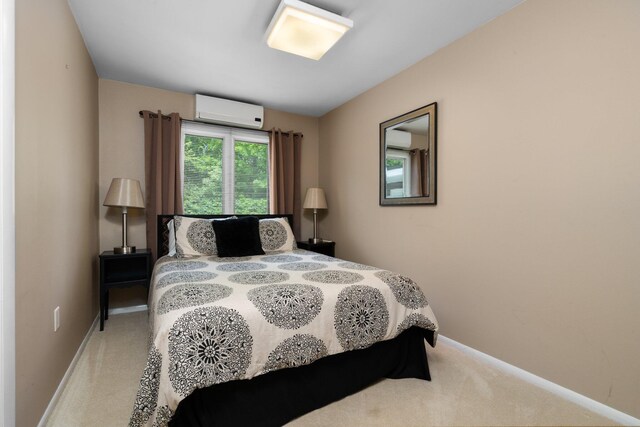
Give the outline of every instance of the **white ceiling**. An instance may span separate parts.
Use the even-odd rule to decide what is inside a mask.
[[[354,27],[318,62],[269,48],[265,43],[264,33],[280,0],[68,0],[99,76],[104,78],[188,93],[200,93],[264,105],[270,108],[307,115],[320,116],[392,76],[517,5],[523,0],[308,0],[311,4],[337,13],[354,20]]]

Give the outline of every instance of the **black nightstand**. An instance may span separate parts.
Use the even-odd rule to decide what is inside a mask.
[[[134,253],[126,254],[116,254],[112,251],[105,251],[99,256],[100,262],[100,331],[104,330],[104,321],[108,318],[109,296],[109,290],[112,288],[118,288],[129,287],[139,285],[145,286],[148,294],[150,280],[152,272],[152,257],[150,249],[141,249]]]
[[[317,243],[312,243],[308,241],[298,241],[297,244],[298,248],[307,250],[333,257],[335,256],[335,242],[331,241],[324,241]]]

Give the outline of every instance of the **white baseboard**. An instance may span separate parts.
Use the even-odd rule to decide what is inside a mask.
[[[438,335],[440,340],[474,358],[479,359],[488,364],[494,367],[517,377],[525,381],[587,409],[599,415],[612,420],[621,425],[640,426],[640,419],[634,417],[610,407],[564,387],[517,367],[453,340],[444,336]]]
[[[142,305],[138,305],[134,306],[117,308],[111,309],[108,311],[109,315],[114,315],[131,313],[143,311],[147,311],[148,309],[147,303]]]
[[[94,320],[78,349],[63,377],[38,424],[38,427],[44,427],[48,418],[51,414],[60,397],[84,350],[93,331],[97,326],[99,319],[98,315]]]

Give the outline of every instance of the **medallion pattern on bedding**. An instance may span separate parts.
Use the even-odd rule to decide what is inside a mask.
[[[223,221],[227,219],[234,219],[238,217],[233,216],[221,219],[202,219],[175,215],[174,218],[174,227],[176,256],[179,258],[192,256],[211,255],[217,255],[216,236],[212,225],[212,221]]]
[[[302,259],[301,257],[292,255],[286,255],[282,254],[284,255],[272,255],[266,256],[261,259],[262,262],[275,263],[289,263],[299,261],[303,260]]]
[[[201,269],[207,266],[207,262],[197,261],[186,261],[182,262],[172,262],[163,264],[157,269],[157,273],[163,273],[175,271],[187,271]]]
[[[269,354],[267,363],[265,364],[264,373],[286,368],[296,367],[309,364],[329,354],[323,341],[309,334],[297,334],[292,337],[285,340],[281,343]]]
[[[259,310],[268,322],[280,327],[288,329],[297,329],[309,323],[320,311],[323,300],[323,295],[321,290],[315,286],[295,283],[293,284],[275,284],[258,287],[251,290],[247,293],[247,297]]]
[[[353,262],[342,262],[338,264],[338,266],[346,269],[357,270],[379,270],[381,269],[375,267],[357,263]]]
[[[311,258],[312,259],[315,261],[326,262],[335,262],[342,261],[338,259],[327,255],[316,255]]]
[[[188,307],[193,307],[214,302],[221,299],[229,296],[232,292],[232,288],[224,285],[204,283],[188,283],[186,284],[176,285],[163,294],[159,301],[156,309],[158,314],[165,314],[170,311]]]
[[[294,234],[286,218],[269,218],[259,220],[259,228],[260,238],[263,250],[267,253],[278,251],[289,251],[296,248],[296,243]]]
[[[303,278],[310,281],[323,283],[344,284],[352,284],[364,280],[364,278],[361,274],[347,271],[329,270],[325,270],[323,271],[312,272],[303,274]]]
[[[220,263],[230,263],[247,262],[252,260],[252,256],[236,257],[224,257],[222,258],[215,256],[208,258],[212,261]]]
[[[267,268],[267,265],[265,264],[253,262],[237,262],[235,263],[224,263],[218,266],[216,270],[227,272],[252,271],[259,270]]]
[[[181,257],[203,255],[216,255],[217,251],[215,235],[212,225],[212,220],[192,218],[180,216],[174,216],[174,222],[176,245],[176,256]]]
[[[282,270],[297,271],[312,271],[327,268],[327,265],[325,264],[314,262],[291,262],[293,263],[288,263],[277,266]]]
[[[214,230],[210,221],[205,221],[201,220],[192,222],[188,227],[186,234],[187,239],[191,247],[200,254],[215,254],[217,249],[216,244],[216,239]]]
[[[130,424],[132,426],[166,426],[180,401],[196,389],[238,379],[249,379],[267,372],[309,364],[322,357],[347,351],[365,348],[379,341],[392,339],[412,325],[438,333],[437,321],[422,291],[415,282],[399,274],[306,251],[296,250],[234,259],[205,256],[184,258],[164,257],[157,261],[149,297],[151,339],[149,359],[143,373]]]
[[[432,321],[422,314],[418,313],[412,313],[399,325],[396,331],[396,336],[400,335],[404,331],[414,326],[418,326],[421,328],[433,331],[437,330],[436,325]]]
[[[247,323],[238,311],[222,307],[203,307],[186,313],[176,320],[169,333],[169,376],[173,389],[182,396],[185,397],[197,388],[242,378],[251,360],[253,340]]]
[[[427,301],[425,296],[416,283],[411,279],[405,276],[387,271],[382,271],[374,274],[390,287],[398,302],[410,308],[419,308],[427,305]]]
[[[130,421],[130,426],[143,426],[149,419],[155,410],[157,403],[160,379],[160,374],[162,366],[162,359],[159,351],[153,345],[149,352],[147,363],[142,375],[138,392],[134,406],[134,412]]]
[[[172,272],[164,276],[157,282],[156,287],[162,287],[177,283],[209,281],[217,277],[217,274],[209,271],[180,271],[178,272]]]
[[[389,321],[389,314],[385,300],[380,291],[372,287],[361,285],[354,285],[343,290],[339,293],[335,311],[335,329],[342,348],[346,350],[353,350],[365,348],[381,340],[386,333]]]
[[[256,272],[248,272],[236,273],[229,276],[228,280],[234,283],[249,285],[268,284],[283,282],[289,279],[289,274],[280,272],[270,271],[258,271]]]
[[[167,426],[170,420],[174,413],[167,405],[165,405],[158,408],[156,419],[154,423],[153,422],[153,427],[163,427]]]

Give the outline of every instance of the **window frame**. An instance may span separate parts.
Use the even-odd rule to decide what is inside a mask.
[[[402,172],[403,191],[404,197],[410,197],[411,191],[411,157],[409,152],[404,150],[398,149],[393,149],[389,148],[387,151],[387,158],[403,160],[403,174]],[[385,176],[387,172],[388,173],[385,166]],[[394,196],[386,196],[391,198]],[[386,187],[385,189],[385,195],[386,193]]]
[[[180,170],[182,193],[184,195],[185,180],[184,173],[184,151],[186,135],[191,135],[212,138],[222,139],[222,189],[223,193],[222,204],[222,213],[231,215],[235,213],[235,146],[236,141],[243,142],[265,144],[267,147],[267,213],[269,212],[270,200],[269,200],[271,184],[270,161],[270,153],[269,134],[265,131],[254,130],[189,121],[183,120],[181,125]]]

